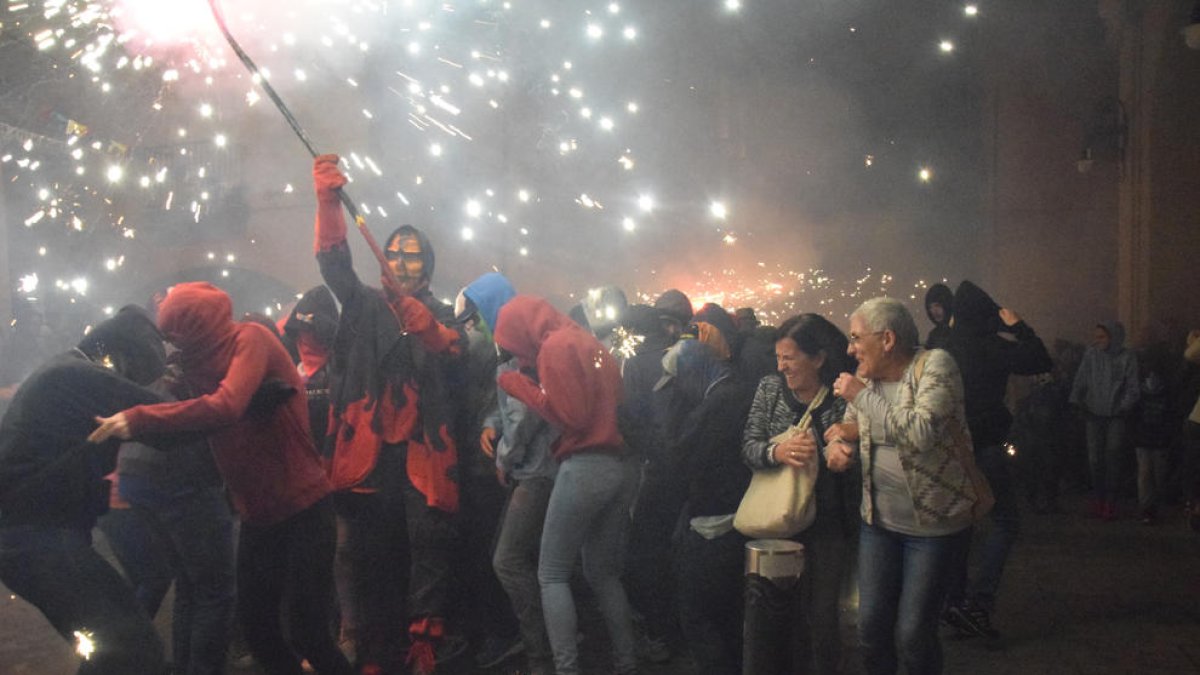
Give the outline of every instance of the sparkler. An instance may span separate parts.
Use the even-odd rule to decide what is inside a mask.
[[[307,134],[266,77],[230,32],[218,4],[218,0],[208,0],[215,20],[223,36],[239,59],[252,75],[254,80],[266,93],[313,158],[316,158],[319,154]],[[339,199],[352,216],[359,230],[380,266],[382,278],[397,296],[404,294],[399,281],[393,274],[383,251],[368,228],[365,220],[355,203],[344,189],[338,189]],[[219,145],[224,145],[223,135]]]

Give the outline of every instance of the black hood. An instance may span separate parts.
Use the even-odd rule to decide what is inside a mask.
[[[659,311],[649,305],[641,304],[635,304],[628,307],[623,315],[622,324],[627,331],[634,335],[642,336],[643,340],[636,346],[636,353],[643,353],[649,351],[659,351],[669,346],[670,337],[665,330],[659,317]]]
[[[396,239],[403,235],[415,236],[420,243],[421,257],[423,264],[422,277],[425,282],[432,280],[435,266],[435,257],[434,250],[430,241],[423,231],[411,225],[405,224],[395,229],[389,236],[384,245],[384,252],[388,251]]]
[[[113,317],[95,326],[78,344],[78,349],[95,361],[108,360],[116,371],[126,378],[143,385],[151,384],[161,376],[165,368],[165,350],[161,334],[147,312],[136,306],[130,305],[123,308]]]
[[[323,285],[312,288],[305,292],[289,315],[282,330],[290,340],[297,340],[300,332],[306,330],[311,331],[320,344],[327,348],[332,347],[338,323],[339,314],[336,302],[330,290]]]
[[[1000,319],[998,314],[1000,307],[987,293],[970,281],[964,280],[958,287],[953,298],[954,314],[954,330],[971,334],[987,334],[996,333],[1000,327]]]
[[[950,319],[954,314],[954,306],[955,300],[954,295],[947,285],[939,283],[930,287],[925,296],[924,303],[928,318],[936,325],[943,325],[948,323]],[[945,313],[944,319],[941,322],[935,321],[930,311],[930,304],[937,303],[944,307]]]

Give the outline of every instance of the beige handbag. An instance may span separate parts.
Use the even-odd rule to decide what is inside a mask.
[[[819,469],[819,457],[815,457],[802,469],[786,465],[756,471],[734,517],[734,528],[744,535],[753,538],[789,538],[807,529],[815,521],[816,511],[814,491]],[[822,387],[798,423],[771,439],[771,443],[778,444],[802,433],[809,433],[812,412],[820,407],[828,394],[828,387]]]

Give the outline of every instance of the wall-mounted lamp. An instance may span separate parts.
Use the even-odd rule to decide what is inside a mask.
[[[1091,119],[1086,126],[1080,157],[1077,161],[1077,170],[1081,173],[1089,173],[1097,160],[1110,160],[1120,162],[1124,157],[1128,129],[1124,107],[1118,99],[1110,97],[1103,99],[1096,104]]]

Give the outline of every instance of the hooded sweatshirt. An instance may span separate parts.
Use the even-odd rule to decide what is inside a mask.
[[[949,323],[954,314],[954,295],[946,285],[940,283],[932,285],[928,290],[924,300],[927,316],[934,325],[927,338],[925,345],[925,349],[945,348],[949,340],[951,329]],[[930,308],[933,303],[937,303],[941,305],[944,311],[943,319],[939,322],[934,317]]]
[[[183,401],[137,406],[124,411],[134,438],[161,433],[195,431],[208,433],[217,466],[229,490],[234,505],[244,521],[255,526],[274,525],[307,508],[327,494],[331,488],[311,437],[306,399],[300,377],[281,342],[266,328],[254,323],[235,323],[232,318],[232,304],[227,293],[207,283],[195,282],[175,285],[159,308],[158,325],[165,337],[179,348],[185,382],[199,397]],[[267,411],[246,414],[256,390],[267,379],[279,380],[297,392],[282,405]]]
[[[500,309],[495,335],[496,343],[518,359],[522,368],[536,367],[540,383],[519,372],[504,373],[497,380],[501,388],[557,427],[561,433],[553,448],[554,457],[560,461],[577,452],[621,453],[624,442],[617,423],[617,410],[622,398],[621,380],[616,361],[598,340],[544,300],[519,294]]]
[[[95,416],[111,416],[124,407],[161,400],[156,394],[133,383],[110,369],[86,359],[79,350],[54,357],[31,375],[17,392],[0,425],[0,522],[3,526],[32,525],[73,528],[89,531],[109,506],[110,482],[104,478],[115,468],[120,440],[113,438],[97,446],[85,440],[96,427]]]
[[[376,491],[386,479],[388,463],[403,461],[409,481],[424,495],[427,505],[453,514],[459,507],[457,444],[450,430],[455,418],[447,375],[451,359],[461,354],[465,341],[463,335],[444,324],[453,317],[453,309],[437,301],[426,286],[410,296],[395,296],[362,283],[355,271],[346,236],[346,219],[336,189],[346,182],[329,158],[320,158],[313,167],[318,200],[314,247],[323,279],[341,304],[342,310],[331,362],[331,435],[334,448],[329,470],[335,490]],[[423,279],[431,278],[435,261],[433,249],[422,231],[404,225],[393,232],[388,241],[407,234],[415,236],[419,243]]]
[[[474,281],[464,289],[464,294],[475,306],[479,313],[479,317],[487,328],[488,333],[494,333],[500,308],[516,295],[515,289],[507,278],[499,273],[493,272],[485,274]]]
[[[1005,326],[999,316],[1000,306],[985,292],[970,281],[962,281],[954,295],[955,320],[946,349],[953,355],[962,375],[965,411],[972,440],[977,449],[1006,442],[1013,417],[1004,402],[1009,374],[1034,375],[1051,371],[1053,364],[1041,340],[1023,320],[1012,326]],[[1001,336],[1001,332],[1011,335],[1012,339]]]
[[[1136,355],[1124,347],[1125,331],[1119,320],[1097,324],[1109,334],[1109,348],[1103,351],[1092,345],[1086,350],[1075,378],[1070,396],[1071,403],[1082,407],[1084,411],[1092,415],[1104,417],[1124,416],[1130,413],[1138,401],[1139,393],[1138,370]]]
[[[308,399],[309,421],[317,449],[326,457],[326,437],[329,425],[330,407],[330,389],[328,364],[332,351],[338,324],[339,314],[336,302],[331,292],[324,286],[317,286],[304,293],[282,324],[283,341],[300,373]]]

